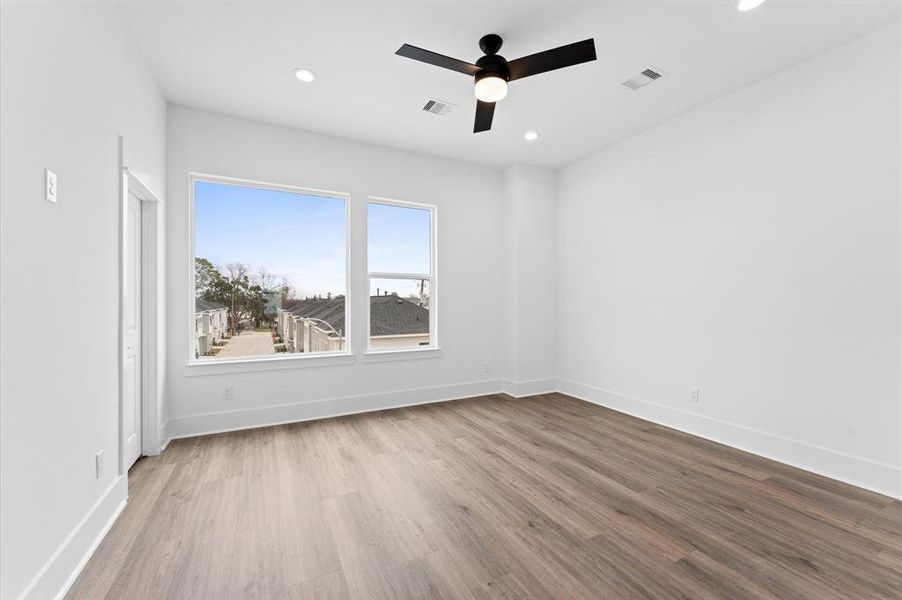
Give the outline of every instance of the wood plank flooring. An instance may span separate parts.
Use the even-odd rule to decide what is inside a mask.
[[[131,470],[128,506],[66,597],[74,599],[239,598],[341,599],[560,599],[635,598],[700,599],[792,598],[833,599],[902,598],[902,502],[557,394],[517,400],[501,395],[173,441],[161,457],[141,459]]]

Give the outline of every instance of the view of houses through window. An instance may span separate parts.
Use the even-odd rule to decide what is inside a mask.
[[[197,360],[236,359],[271,356],[289,352],[329,352],[346,349],[345,300],[347,281],[346,199],[341,196],[322,195],[288,188],[231,183],[217,180],[195,179],[193,183],[195,232],[194,356]]]
[[[432,259],[432,243],[433,213],[430,208],[383,201],[369,201],[368,206],[368,261],[370,296],[369,317],[369,350],[374,351],[423,348],[434,345],[431,320],[434,307],[430,297],[433,288]]]
[[[210,178],[194,178],[194,314],[192,330],[193,356],[199,362],[292,354],[348,351],[347,310],[347,200],[344,196],[315,193],[286,187],[240,183]],[[428,208],[373,201],[368,203],[369,325],[369,349],[373,351],[429,347],[431,326],[432,252],[432,211]]]

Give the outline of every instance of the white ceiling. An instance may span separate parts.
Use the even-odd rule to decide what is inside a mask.
[[[121,2],[121,10],[170,102],[382,145],[497,166],[521,163],[559,167],[615,143],[731,91],[858,37],[900,16],[899,2],[859,0],[819,1],[769,0],[753,12],[739,13],[734,0],[559,2],[281,2],[139,1]],[[472,134],[475,101],[469,77],[396,56],[394,52],[404,42],[472,62],[479,57],[478,38],[493,31],[506,40],[500,53],[510,59],[594,36],[599,60],[511,83],[508,97],[498,104],[491,132]],[[652,64],[669,74],[638,93],[625,90],[620,83]],[[459,105],[449,116],[439,117],[419,110],[430,96]],[[318,74],[315,84],[301,84],[292,77],[293,68],[304,66]],[[531,128],[542,134],[538,142],[526,143],[521,136]]]

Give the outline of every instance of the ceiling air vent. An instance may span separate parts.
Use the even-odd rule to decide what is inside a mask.
[[[636,91],[648,85],[661,77],[665,74],[662,70],[655,68],[647,68],[637,75],[622,83],[623,86],[633,91]]]
[[[434,114],[441,116],[447,115],[456,105],[438,100],[430,98],[424,106],[422,110]]]

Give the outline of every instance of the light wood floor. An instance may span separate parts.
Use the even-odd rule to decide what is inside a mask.
[[[496,396],[174,441],[160,457],[141,459],[130,472],[130,500],[124,512],[68,594],[70,598],[150,600],[156,598],[348,598],[366,600],[385,598],[559,599],[636,598],[737,599],[750,598],[866,599],[902,597],[902,503],[897,501],[554,393],[525,400]]]

